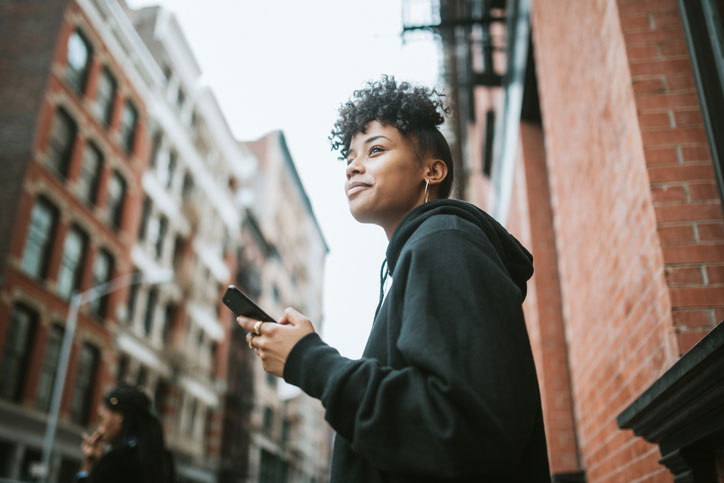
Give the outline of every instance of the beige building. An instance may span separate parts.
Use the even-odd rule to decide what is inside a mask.
[[[276,317],[281,316],[285,307],[293,307],[309,317],[319,332],[323,324],[322,299],[324,263],[328,248],[294,164],[282,132],[275,131],[247,145],[257,158],[258,169],[248,202],[252,216],[259,220],[259,227],[271,249],[259,273],[261,290],[258,303]],[[253,359],[254,387],[256,398],[250,421],[249,472],[247,482],[261,481],[319,482],[328,480],[331,431],[323,418],[323,408],[318,401],[307,396],[295,388],[265,373],[259,361]]]
[[[118,334],[118,348],[121,353],[118,378],[136,382],[154,393],[158,411],[163,416],[168,444],[175,452],[178,471],[183,481],[216,481],[220,467],[221,429],[226,388],[228,342],[232,323],[229,312],[220,302],[223,291],[232,280],[243,212],[236,202],[240,181],[254,171],[254,158],[233,137],[212,93],[199,80],[201,71],[173,14],[159,7],[127,11],[134,27],[162,73],[161,81],[147,102],[152,143],[149,168],[142,180],[144,196],[137,243],[132,252],[133,263],[142,270],[172,269],[176,275],[174,282],[160,287],[138,286],[130,293],[125,325]]]

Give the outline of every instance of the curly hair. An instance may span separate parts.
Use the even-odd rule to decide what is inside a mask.
[[[430,155],[445,162],[449,173],[438,188],[438,196],[442,198],[449,196],[451,190],[453,177],[453,163],[449,145],[437,127],[444,122],[445,116],[450,114],[451,110],[443,101],[444,95],[435,89],[419,86],[413,86],[407,82],[397,83],[393,76],[383,75],[380,81],[368,82],[367,88],[354,91],[352,99],[340,106],[338,118],[329,137],[332,149],[340,152],[339,160],[344,160],[348,157],[351,140],[357,133],[366,132],[366,126],[373,121],[378,121],[384,125],[396,127],[403,136],[414,138],[416,142],[418,159]]]

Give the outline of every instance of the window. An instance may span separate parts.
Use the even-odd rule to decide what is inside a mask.
[[[177,163],[177,154],[172,151],[169,156],[168,163],[168,167],[167,172],[165,176],[165,184],[167,188],[171,188],[170,187],[172,183]]]
[[[263,429],[267,432],[271,432],[273,424],[273,409],[269,406],[265,406],[263,414]]]
[[[93,287],[100,285],[109,281],[112,277],[114,263],[112,255],[104,249],[98,252],[93,268]],[[100,317],[104,317],[106,313],[108,296],[104,296],[93,300],[89,303],[91,311]]]
[[[183,239],[180,235],[176,235],[174,242],[174,247],[172,261],[174,269],[179,269],[179,264],[182,258],[183,251],[185,244]]]
[[[41,369],[37,394],[36,407],[42,411],[48,411],[50,407],[51,397],[55,379],[56,373],[64,331],[59,325],[52,325],[49,331],[46,346],[45,355]]]
[[[71,418],[75,422],[83,425],[87,423],[89,418],[93,393],[94,382],[98,360],[98,349],[88,343],[84,343],[81,349],[73,394],[71,406]]]
[[[89,43],[77,29],[70,35],[67,45],[67,66],[66,77],[67,81],[81,93],[84,91],[92,53]]]
[[[72,227],[69,231],[66,237],[63,250],[63,256],[58,277],[58,292],[62,297],[69,298],[73,291],[78,289],[80,285],[84,257],[86,249],[87,237],[84,232],[77,227]]]
[[[89,142],[86,145],[80,174],[78,183],[80,196],[90,205],[94,205],[96,198],[103,162],[102,155],[100,151],[94,144]]]
[[[170,66],[166,64],[163,68],[163,73],[166,84],[168,84],[172,76],[172,71]]]
[[[198,408],[198,404],[196,398],[189,398],[190,400],[188,414],[187,424],[185,429],[187,433],[192,434],[194,427]]]
[[[154,168],[157,166],[158,158],[160,151],[162,143],[162,135],[159,131],[153,137],[151,154],[150,163],[150,167]]]
[[[169,386],[163,379],[159,379],[156,385],[154,393],[153,405],[154,409],[157,414],[162,415],[165,406],[166,400],[169,390]]]
[[[168,221],[165,216],[161,216],[158,223],[158,228],[157,237],[155,243],[156,258],[160,258],[162,254],[164,241],[168,227]]]
[[[193,179],[190,173],[186,172],[184,176],[182,188],[182,198],[184,202],[189,201],[191,195],[194,187]]]
[[[121,116],[120,137],[120,141],[121,145],[129,155],[132,154],[135,137],[138,118],[138,111],[129,99],[124,105],[124,109]]]
[[[144,199],[141,216],[139,230],[139,236],[138,234],[140,240],[145,240],[147,235],[148,229],[149,220],[151,209],[151,200],[146,196]]]
[[[117,377],[116,382],[121,383],[125,382],[125,379],[128,372],[129,360],[128,356],[124,355],[120,357],[118,364]]]
[[[144,318],[144,331],[147,336],[150,336],[152,329],[154,316],[158,299],[158,290],[154,288],[149,291],[145,315]]]
[[[490,177],[492,172],[493,153],[495,126],[495,110],[490,109],[486,112],[485,131],[485,138],[483,148],[483,174]]]
[[[179,88],[177,94],[177,96],[176,103],[179,109],[179,110],[183,109],[186,97],[184,90],[180,87]]]
[[[59,175],[63,177],[67,176],[68,168],[77,131],[77,125],[68,113],[63,109],[57,109],[51,132],[50,139],[48,145],[48,162],[50,167]]]
[[[2,398],[16,401],[20,399],[25,380],[25,375],[28,363],[37,317],[36,313],[23,305],[14,304],[8,331],[6,335],[2,359],[0,366],[0,397]]]
[[[132,322],[134,317],[138,291],[138,284],[133,284],[129,289],[129,293],[127,305],[127,309],[128,313],[127,316],[127,320],[129,323]]]
[[[261,452],[261,456],[259,474],[259,483],[274,483],[287,481],[288,471],[288,464],[278,456],[266,450],[262,449]]]
[[[164,342],[169,342],[176,314],[176,307],[172,303],[168,303],[166,307],[164,319],[163,332],[162,338]]]
[[[272,288],[272,293],[275,304],[280,302],[280,292],[278,287],[275,283]]]
[[[111,73],[107,68],[103,68],[99,78],[95,101],[93,108],[93,112],[100,121],[107,125],[110,123],[117,86],[117,82]]]
[[[136,380],[136,384],[137,386],[142,388],[146,385],[148,378],[148,371],[145,366],[142,365],[139,369],[137,375]]]
[[[724,27],[722,20],[724,13],[724,0],[702,0],[695,2],[678,2],[690,54],[705,128],[707,133],[713,166],[722,202],[724,204]]]
[[[45,275],[55,224],[57,217],[57,211],[54,206],[44,198],[38,198],[32,211],[30,223],[22,260],[21,267],[27,274],[37,278],[43,278]]]
[[[122,220],[124,201],[126,189],[126,183],[122,176],[117,172],[114,171],[109,180],[109,189],[107,201],[107,211],[109,218],[109,222],[114,229],[119,229]]]

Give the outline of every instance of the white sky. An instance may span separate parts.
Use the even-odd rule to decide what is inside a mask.
[[[312,2],[293,0],[126,0],[132,9],[159,4],[174,12],[203,72],[203,80],[214,92],[234,135],[241,140],[255,139],[274,129],[282,129],[330,249],[326,264],[324,295],[324,339],[347,357],[360,357],[367,338],[379,294],[378,277],[387,242],[381,227],[358,224],[349,213],[343,189],[344,165],[330,149],[327,137],[335,120],[337,108],[368,80],[378,79],[383,73],[395,75],[396,79],[431,85],[438,84],[439,50],[427,36],[412,38],[403,46],[401,39],[401,0],[319,0]]]

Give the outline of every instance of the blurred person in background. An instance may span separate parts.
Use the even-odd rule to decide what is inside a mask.
[[[175,481],[175,473],[171,454],[165,447],[162,427],[160,421],[151,411],[151,399],[135,386],[121,384],[107,393],[99,407],[100,424],[93,434],[83,434],[81,448],[84,457],[81,469],[77,476],[77,482],[92,483],[138,482],[143,483],[169,483]]]
[[[290,307],[277,323],[264,323],[241,317],[237,320],[248,332],[247,341],[261,359],[266,371],[282,378],[324,403],[326,419],[336,432],[331,471],[331,483],[423,482],[541,482],[550,480],[539,388],[522,309],[527,283],[533,272],[532,255],[494,219],[470,203],[448,199],[453,181],[453,163],[449,145],[438,128],[448,111],[437,91],[386,78],[370,83],[342,106],[330,140],[347,164],[345,188],[351,213],[358,222],[376,224],[385,230],[389,243],[380,278],[380,299],[363,357],[352,361],[322,341],[307,318]]]

